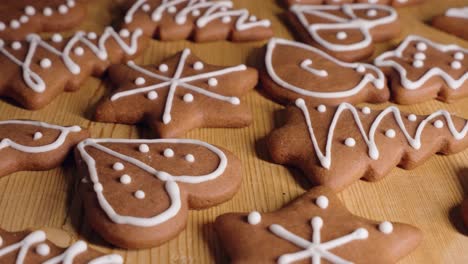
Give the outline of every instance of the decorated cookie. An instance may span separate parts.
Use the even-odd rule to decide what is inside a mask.
[[[66,0],[2,0],[0,3],[0,39],[19,40],[24,39],[29,33],[52,32],[62,31],[70,29],[80,24],[84,19],[86,15],[86,7],[84,1]]]
[[[334,5],[339,5],[353,3],[365,3],[372,4],[387,5],[391,5],[395,7],[400,7],[417,4],[424,2],[424,0],[284,0],[287,5],[291,6],[295,4],[300,4],[317,5],[321,4]]]
[[[231,213],[220,216],[216,219],[215,228],[223,246],[231,259],[231,263],[311,263],[315,264],[326,263],[395,263],[415,249],[422,239],[422,234],[418,229],[406,224],[370,220],[351,214],[341,203],[338,198],[330,189],[323,187],[313,189],[277,211],[269,213],[261,213],[254,211],[248,214],[242,213]]]
[[[123,259],[120,255],[114,254],[110,254],[106,255],[88,247],[87,243],[83,241],[78,241],[74,243],[67,248],[61,248],[48,240],[46,232],[41,230],[35,231],[10,232],[0,229],[0,262],[4,264],[24,264],[29,263],[56,264],[60,263],[67,264],[123,264]]]
[[[449,33],[453,34],[466,40],[468,40],[468,32],[465,26],[468,21],[468,6],[460,8],[451,8],[446,11],[444,15],[437,16],[433,19],[432,24],[433,26]]]
[[[293,5],[287,15],[288,19],[303,41],[319,48],[339,59],[346,61],[356,61],[370,57],[374,51],[374,42],[381,42],[392,38],[398,36],[400,29],[397,12],[391,7],[382,5],[364,4],[346,4],[342,5]]]
[[[447,154],[456,153],[468,147],[468,125],[466,120],[452,116],[449,112],[442,110],[437,111],[428,116],[421,116],[403,113],[394,105],[381,110],[372,110],[368,107],[359,109],[348,103],[343,103],[336,107],[327,107],[323,105],[316,107],[311,107],[302,99],[298,99],[295,106],[290,106],[287,110],[287,121],[284,126],[272,132],[268,141],[269,150],[272,158],[276,163],[290,165],[300,168],[313,184],[329,186],[336,191],[340,191],[358,179],[363,178],[369,181],[376,181],[384,177],[395,165],[409,170],[420,165],[432,155],[436,153]]]
[[[76,150],[77,165],[83,175],[81,187],[87,221],[93,229],[109,242],[122,248],[143,248],[157,246],[177,236],[185,228],[189,209],[203,209],[229,200],[239,189],[241,181],[241,165],[239,160],[232,154],[225,150],[201,141],[186,139],[129,140],[125,139],[89,139],[80,143]]]
[[[456,45],[443,45],[415,35],[410,35],[404,40],[396,50],[384,53],[375,59],[375,65],[381,67],[388,76],[391,83],[392,96],[395,102],[402,104],[414,104],[435,98],[445,102],[451,102],[457,99],[468,96],[468,49],[464,49]]]
[[[135,56],[143,46],[142,31],[138,29],[132,32],[124,29],[118,33],[108,26],[102,34],[91,32],[87,33],[79,31],[69,38],[65,38],[58,34],[54,34],[49,40],[44,40],[39,36],[34,34],[28,35],[25,41],[5,41],[0,39],[0,64],[1,68],[0,95],[12,98],[25,108],[32,109],[43,108],[59,94],[64,91],[75,91],[86,78],[91,75],[100,76],[111,63],[119,63],[124,60]]]
[[[265,59],[265,71],[261,74],[262,86],[270,95],[282,103],[289,103],[301,98],[314,105],[336,105],[343,102],[357,103],[364,102],[379,103],[387,101],[390,96],[384,74],[375,66],[363,63],[347,63],[336,59],[322,51],[306,44],[283,39],[272,38],[268,44]]]
[[[0,155],[2,158],[0,161],[0,177],[19,171],[30,170],[34,171],[51,169],[59,166],[65,159],[71,149],[79,142],[88,137],[88,132],[82,129],[78,126],[65,127],[36,121],[22,120],[7,120],[5,121],[0,121]]]
[[[140,66],[131,61],[124,65],[112,66],[109,70],[109,77],[116,88],[109,97],[103,99],[97,107],[95,117],[96,121],[132,124],[145,122],[154,130],[159,137],[177,137],[194,128],[205,127],[243,127],[251,124],[251,116],[249,111],[238,98],[254,88],[258,81],[258,74],[256,70],[242,65],[230,67],[215,66],[205,63],[191,53],[190,49],[186,49],[158,65]]]
[[[229,39],[229,40],[238,42],[243,41],[251,41],[267,39],[273,35],[271,24],[269,20],[257,18],[255,15],[251,15],[247,9],[235,9],[232,1],[228,0],[223,1],[211,0],[128,0],[128,10],[124,19],[124,27],[133,30],[137,28],[142,28],[145,34],[164,41],[191,39],[197,42],[205,42]]]

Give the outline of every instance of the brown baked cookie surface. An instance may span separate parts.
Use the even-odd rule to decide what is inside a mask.
[[[287,107],[286,124],[282,127],[273,131],[270,135],[268,141],[269,151],[274,162],[300,168],[311,182],[316,185],[325,185],[339,192],[352,183],[362,178],[369,181],[376,181],[384,177],[396,166],[408,169],[416,168],[435,153],[446,154],[456,153],[468,147],[468,125],[466,120],[453,116],[448,112],[444,110],[437,111],[428,116],[417,116],[413,114],[402,113],[397,107],[391,106],[381,110],[372,110],[368,107],[359,109],[348,103],[341,104],[337,107],[312,107],[306,104],[304,100],[298,99],[295,106]]]
[[[432,25],[437,28],[444,31],[457,36],[466,40],[468,40],[468,31],[465,26],[468,21],[468,6],[458,8],[451,8],[446,11],[445,14],[434,17],[432,21]]]
[[[238,98],[254,88],[258,81],[258,74],[256,69],[241,65],[230,67],[218,66],[207,64],[192,54],[188,48],[157,65],[139,66],[132,62],[122,65],[112,66],[109,70],[109,77],[116,89],[98,104],[95,115],[95,120],[103,122],[123,123],[127,124],[146,123],[154,130],[158,137],[178,137],[192,129],[204,127],[244,127],[250,125],[252,117],[248,108]]]
[[[386,52],[376,58],[374,64],[379,67],[387,74],[391,84],[392,98],[397,104],[414,104],[426,101],[432,99],[436,99],[446,102],[450,102],[468,96],[468,50],[455,45],[445,45],[437,43],[416,35],[409,35],[395,50]]]
[[[265,70],[261,73],[262,87],[271,97],[281,103],[286,104],[293,102],[298,98],[302,98],[312,105],[336,105],[343,102],[356,103],[366,102],[377,103],[388,101],[390,97],[384,74],[376,67],[370,64],[360,63],[347,63],[336,59],[322,51],[306,44],[283,39],[274,38],[267,44],[265,59]]]
[[[192,39],[197,42],[203,42],[223,40],[228,39],[235,42],[263,40],[267,39],[273,35],[271,24],[269,20],[257,18],[255,15],[251,15],[247,9],[235,9],[232,1],[198,0],[129,0],[126,6],[128,6],[124,21],[124,27],[130,29],[142,28],[145,34],[164,41],[168,41],[188,39]]]
[[[2,0],[0,3],[0,39],[7,40],[22,40],[29,34],[33,33],[50,32],[54,32],[67,30],[79,25],[86,18],[86,6],[85,1],[65,0]]]
[[[132,32],[125,30],[117,32],[109,26],[101,35],[93,32],[85,32],[79,31],[69,38],[65,38],[59,34],[55,34],[49,39],[43,39],[39,36],[34,34],[29,35],[24,41],[5,41],[0,39],[0,72],[3,76],[0,80],[0,95],[11,98],[27,109],[39,109],[44,107],[62,92],[67,91],[74,91],[79,89],[81,83],[89,76],[101,76],[111,63],[119,63],[136,56],[140,50],[144,48],[146,42],[142,35],[141,29]]]
[[[129,140],[125,139],[89,139],[80,143],[76,150],[76,160],[82,176],[81,191],[83,198],[86,218],[91,227],[108,242],[123,248],[145,248],[158,246],[175,237],[185,229],[189,209],[203,209],[225,202],[235,195],[241,184],[241,165],[239,160],[230,152],[201,141],[186,139]]]
[[[396,7],[401,7],[406,6],[423,3],[425,0],[284,0],[286,5],[291,6],[295,4],[316,5],[321,5],[319,4],[328,5],[338,5],[356,3],[360,3],[364,4],[366,3],[371,4],[386,5],[390,5]]]
[[[78,241],[66,248],[60,247],[48,240],[46,232],[41,230],[33,231],[10,232],[0,229],[0,263],[5,264],[53,264],[57,263],[78,264],[120,264],[124,263],[122,257],[117,254],[104,254],[91,248],[83,241]]]
[[[287,17],[291,25],[298,34],[302,41],[315,46],[323,50],[333,56],[341,60],[350,62],[365,59],[371,57],[374,51],[374,43],[386,41],[399,35],[400,31],[400,26],[397,11],[391,7],[382,5],[364,4],[324,5],[312,5],[298,4],[290,7]]]
[[[82,129],[78,126],[65,127],[36,121],[24,120],[6,120],[0,122],[0,155],[3,157],[0,161],[0,177],[19,171],[30,170],[34,171],[41,170],[48,170],[59,166],[65,159],[72,148],[81,141],[89,136],[88,132]]]
[[[422,239],[422,232],[416,228],[406,224],[374,221],[353,215],[343,206],[333,191],[325,187],[318,187],[311,190],[277,211],[269,213],[261,213],[254,211],[249,214],[241,213],[231,213],[219,216],[215,223],[215,228],[223,246],[233,263],[311,263],[315,264],[324,263],[395,263],[415,249]]]

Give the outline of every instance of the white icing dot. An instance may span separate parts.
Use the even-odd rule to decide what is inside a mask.
[[[214,87],[218,85],[218,80],[215,78],[210,78],[208,81],[209,86]]]
[[[225,16],[222,18],[222,22],[225,23],[230,23],[232,20],[230,16]]]
[[[134,84],[135,82],[135,84],[140,86],[145,84],[146,82],[145,78],[141,77],[137,77],[139,78],[136,78]]]
[[[29,21],[29,17],[25,15],[24,15],[20,17],[20,22],[24,24],[28,22]]]
[[[78,56],[80,56],[84,55],[84,49],[81,47],[76,47],[74,50],[74,54]]]
[[[365,66],[361,65],[359,65],[356,69],[356,71],[360,73],[364,73],[366,70]]]
[[[5,25],[3,22],[0,22],[0,31],[1,31],[5,30],[6,26]]]
[[[20,22],[17,20],[11,20],[10,23],[10,27],[14,29],[18,29],[20,26]]]
[[[462,66],[460,62],[458,61],[454,61],[451,63],[451,67],[454,69],[460,69]]]
[[[185,160],[188,162],[193,163],[195,161],[195,157],[191,154],[187,154],[185,157]]]
[[[40,132],[35,132],[33,136],[33,140],[38,140],[42,138],[43,136],[44,135]]]
[[[145,4],[142,6],[142,10],[146,12],[150,11],[151,8],[149,4]]]
[[[51,16],[53,14],[53,10],[49,7],[45,7],[43,10],[43,15],[46,16]]]
[[[396,131],[394,129],[390,129],[385,132],[385,136],[389,138],[395,138],[396,136]]]
[[[62,35],[61,35],[57,33],[55,34],[53,34],[52,39],[53,42],[58,43],[63,41],[63,39]]]
[[[355,139],[351,138],[347,138],[344,143],[346,143],[344,144],[349,147],[353,147],[357,144],[356,143]]]
[[[417,120],[417,116],[413,114],[411,114],[408,116],[408,120],[412,122],[416,121]]]
[[[314,230],[317,229],[321,229],[323,226],[323,219],[320,217],[316,217],[318,216],[314,217],[313,217],[311,221],[311,224]]]
[[[393,224],[387,221],[383,221],[385,222],[380,223],[378,227],[379,231],[385,234],[391,234],[393,231]]]
[[[145,192],[141,190],[139,190],[135,192],[134,195],[137,199],[144,199],[145,197]]]
[[[144,153],[148,153],[149,151],[150,150],[148,145],[146,144],[140,144],[138,150],[140,151],[138,152]]]
[[[324,105],[320,105],[317,107],[317,111],[321,113],[327,112],[326,111],[326,106]]]
[[[46,243],[43,243],[39,244],[36,248],[36,253],[41,256],[46,256],[50,254],[50,248]]]
[[[194,63],[193,68],[196,70],[203,70],[204,66],[204,64],[202,62],[198,61]]]
[[[444,125],[443,121],[439,120],[438,120],[434,122],[434,126],[437,128],[443,128],[444,126]]]
[[[320,195],[322,196],[317,197],[316,202],[315,200],[316,205],[322,209],[326,209],[329,205],[329,200],[326,196]]]
[[[192,11],[192,15],[195,16],[200,16],[201,13],[200,10],[196,9]]]
[[[339,40],[343,40],[347,38],[347,33],[342,31],[341,31],[336,34],[336,38]]]
[[[125,174],[121,176],[119,180],[120,180],[120,183],[125,184],[125,185],[130,184],[132,180],[130,176],[126,174]]]
[[[68,9],[69,10],[67,6],[65,5],[60,5],[58,9],[59,13],[63,15],[64,14],[68,13]]]
[[[73,8],[75,5],[76,4],[74,0],[67,0],[67,6],[71,8]]]
[[[94,32],[89,32],[87,35],[89,39],[93,40],[97,38],[97,34]]]
[[[367,16],[370,17],[375,17],[377,15],[377,11],[375,9],[371,9],[367,11]]]
[[[365,107],[363,108],[362,109],[362,113],[367,115],[371,113],[371,109],[369,107]]]
[[[236,97],[231,97],[229,100],[230,103],[234,105],[239,105],[240,103],[240,99]]]
[[[46,58],[45,58],[41,60],[40,63],[41,68],[42,68],[46,69],[51,67],[52,63],[50,59]]]
[[[130,35],[130,34],[129,30],[125,29],[121,29],[123,30],[120,30],[119,35],[124,38],[128,38]]]
[[[256,225],[260,223],[262,219],[260,212],[254,211],[248,215],[247,220],[250,225]]]
[[[17,50],[21,49],[22,45],[19,41],[14,41],[11,46],[13,48],[11,49]]]
[[[166,158],[170,158],[174,157],[175,154],[173,150],[169,148],[166,148],[163,153],[163,154]]]
[[[115,162],[117,163],[114,163],[112,168],[117,171],[120,171],[124,169],[125,168],[123,164],[119,162]]]
[[[159,69],[160,72],[167,72],[168,70],[169,69],[167,64],[161,64],[158,69]]]
[[[418,42],[420,43],[417,43],[416,47],[418,51],[423,51],[427,50],[427,44],[422,42]]]
[[[183,101],[187,103],[190,103],[194,101],[194,96],[192,94],[188,93],[183,96]]]
[[[94,184],[94,191],[97,192],[102,192],[103,190],[103,185],[99,183],[95,183],[97,184]]]
[[[257,17],[253,15],[252,14],[249,18],[249,22],[256,22],[257,21]]]
[[[424,62],[421,60],[416,60],[413,62],[413,66],[416,68],[420,68],[424,66]]]
[[[420,52],[416,53],[415,52],[414,59],[417,60],[424,60],[426,59],[426,55],[424,53]]]
[[[36,14],[36,11],[34,7],[32,6],[26,6],[25,8],[25,12],[28,16],[32,16]]]
[[[168,8],[168,12],[171,13],[176,13],[177,12],[177,8],[175,6],[171,6]]]
[[[153,91],[151,91],[147,94],[147,98],[150,100],[154,100],[158,98],[158,96],[157,92]]]
[[[360,228],[358,229],[353,233],[355,233],[357,238],[360,239],[364,239],[368,238],[369,234],[367,230],[364,228]]]
[[[464,54],[461,52],[457,52],[454,54],[454,58],[457,60],[463,60],[464,58]]]

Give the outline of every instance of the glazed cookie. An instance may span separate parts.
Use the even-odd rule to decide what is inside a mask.
[[[0,177],[19,171],[30,170],[34,171],[51,169],[59,166],[63,162],[70,151],[77,143],[88,137],[88,132],[82,129],[78,126],[64,127],[36,121],[22,120],[7,120],[5,121],[0,121],[0,154],[2,158],[0,162]]]
[[[232,153],[199,140],[181,139],[134,140],[120,139],[89,139],[80,143],[76,150],[77,165],[83,175],[81,187],[87,221],[93,229],[109,242],[122,248],[144,248],[157,246],[177,236],[185,228],[189,209],[201,209],[210,207],[229,200],[239,189],[241,182],[241,163]]]
[[[61,248],[48,240],[46,232],[41,230],[35,231],[10,232],[0,229],[0,262],[6,264],[14,263],[19,264],[31,263],[54,264],[58,263],[77,264],[123,264],[123,259],[120,255],[114,254],[110,254],[106,255],[93,249],[89,248],[87,244],[83,241],[78,241],[74,243],[67,248]]]
[[[434,153],[449,154],[456,153],[468,147],[468,124],[466,120],[452,116],[449,112],[442,110],[437,111],[428,116],[419,116],[403,113],[394,105],[381,110],[372,110],[367,107],[359,109],[348,103],[343,103],[336,107],[311,107],[302,99],[298,99],[295,106],[290,106],[287,110],[287,123],[282,127],[272,132],[268,140],[269,151],[274,162],[294,166],[300,168],[313,184],[327,186],[339,192],[355,181],[361,178],[370,181],[376,181],[387,175],[391,169],[397,166],[407,169],[411,169],[419,166]]]
[[[446,11],[444,15],[440,15],[435,17],[432,21],[432,25],[437,28],[447,32],[455,35],[468,41],[468,32],[465,26],[468,21],[468,6],[460,8],[451,8]]]
[[[375,66],[363,63],[348,63],[340,61],[320,50],[308,45],[288,40],[273,38],[268,44],[265,59],[265,71],[260,75],[263,89],[276,100],[285,104],[292,102],[299,98],[303,98],[309,103],[315,105],[336,105],[343,102],[358,103],[362,102],[379,103],[388,101],[390,96],[384,74]]]
[[[128,10],[124,19],[124,27],[133,30],[137,28],[142,28],[146,35],[165,41],[191,39],[197,42],[204,42],[222,40],[228,39],[235,42],[263,40],[267,39],[273,35],[270,21],[265,19],[259,19],[255,16],[250,14],[247,9],[235,9],[232,1],[228,0],[224,1],[206,0],[128,0]]]
[[[84,19],[86,15],[86,6],[83,1],[65,0],[2,0],[0,3],[0,39],[17,40],[23,40],[29,33],[54,32],[67,30],[79,25]]]
[[[303,41],[319,48],[339,59],[346,61],[356,61],[368,58],[374,53],[374,42],[380,42],[388,40],[399,35],[400,31],[400,27],[397,12],[391,7],[382,5],[364,4],[345,4],[340,6],[336,5],[293,5],[287,15],[288,19]]]
[[[339,5],[353,3],[364,3],[384,5],[390,5],[396,7],[400,7],[417,4],[424,2],[424,0],[284,0],[287,5],[290,6],[297,4],[317,5],[321,4],[334,5]]]
[[[2,77],[0,81],[0,95],[12,98],[27,109],[39,109],[44,107],[63,91],[74,91],[79,89],[81,83],[90,75],[98,76],[102,74],[111,63],[119,63],[126,59],[134,57],[143,46],[145,41],[141,38],[142,30],[129,31],[124,29],[118,33],[108,26],[103,33],[99,35],[93,32],[86,33],[79,31],[69,38],[65,38],[58,34],[54,34],[49,40],[43,40],[40,36],[33,34],[29,35],[25,41],[5,41],[0,39],[0,61]]]
[[[404,40],[396,50],[386,52],[375,59],[375,65],[381,67],[390,80],[393,100],[399,104],[415,104],[435,98],[445,102],[451,102],[457,99],[468,96],[468,49],[464,49],[456,45],[443,45],[415,35],[410,35]]]
[[[239,97],[255,87],[258,81],[258,74],[256,70],[242,65],[230,67],[215,66],[205,63],[191,53],[187,48],[158,65],[140,66],[132,62],[122,65],[112,66],[109,70],[110,80],[117,89],[108,97],[103,99],[96,108],[95,121],[131,124],[145,122],[154,130],[159,137],[179,137],[191,129],[203,127],[245,127],[251,123],[251,115],[246,106],[242,105]]]
[[[216,219],[215,228],[223,246],[231,259],[232,263],[348,263],[395,263],[415,249],[423,238],[420,230],[407,224],[393,223],[386,221],[378,222],[353,215],[342,205],[338,198],[330,189],[318,186],[277,211],[269,213],[261,213],[254,211],[248,214],[242,213],[231,213],[220,216]]]

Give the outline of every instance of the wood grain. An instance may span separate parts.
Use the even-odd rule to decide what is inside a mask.
[[[273,211],[304,192],[303,186],[308,186],[297,171],[273,164],[269,160],[263,139],[280,121],[278,112],[282,107],[264,98],[258,91],[253,91],[245,99],[254,114],[254,124],[244,129],[201,129],[189,133],[187,137],[203,140],[230,149],[243,161],[244,180],[241,190],[231,201],[211,209],[191,212],[186,230],[177,238],[158,248],[132,251],[113,250],[123,255],[128,263],[222,263],[226,260],[212,227],[212,221],[220,214],[233,211]],[[340,198],[353,213],[378,220],[389,220],[409,223],[422,229],[425,236],[422,245],[400,263],[468,263],[468,237],[464,234],[457,208],[464,194],[464,189],[468,191],[468,151],[448,157],[438,156],[430,159],[424,166],[411,171],[394,169],[389,176],[377,183],[358,182],[340,194]],[[76,239],[83,237],[104,251],[113,251],[112,247],[102,241],[82,220],[83,212],[80,199],[75,190],[75,170],[71,159],[61,168],[45,172],[20,172],[0,179],[0,226],[12,231],[27,228],[51,227],[65,230]],[[99,79],[90,78],[78,92],[62,95],[45,109],[33,112],[24,110],[6,102],[0,102],[0,119],[29,118],[66,125],[75,124],[88,128],[94,137],[116,137],[133,138],[149,136],[149,131],[132,126],[97,123],[90,121],[95,104],[108,89]],[[150,47],[138,61],[142,63],[155,63],[186,47],[190,48],[205,61],[216,64],[229,65],[244,63],[257,67],[262,65],[262,42],[238,44],[226,42],[199,44],[186,41],[163,43],[154,40]],[[467,0],[427,0],[425,5],[398,10],[402,20],[403,35],[389,43],[377,45],[379,52],[392,48],[406,35],[416,33],[443,43],[455,43],[468,48],[468,43],[430,27],[427,23],[433,16],[444,12],[446,8],[468,4]],[[249,8],[252,13],[272,20],[276,37],[293,38],[291,32],[282,20],[283,9],[273,0],[234,0],[236,6]],[[106,25],[117,22],[121,14],[115,0],[91,1],[88,21],[81,26],[83,30],[101,31]],[[434,101],[400,108],[419,114],[425,114],[442,107],[468,119],[468,98],[449,105]]]

